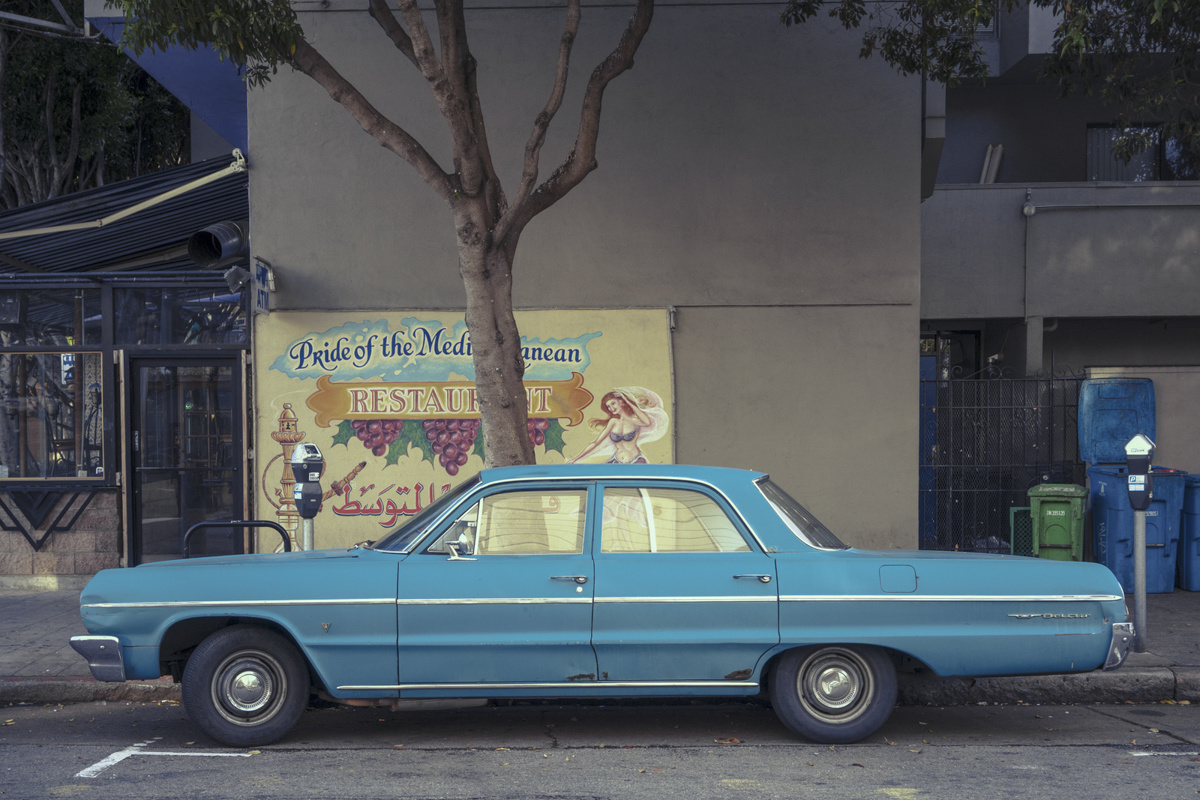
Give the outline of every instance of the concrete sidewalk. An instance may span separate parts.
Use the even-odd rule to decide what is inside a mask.
[[[982,703],[1050,703],[1200,701],[1200,593],[1180,591],[1147,596],[1147,653],[1132,653],[1123,668],[1108,672],[1014,678],[948,679],[906,675],[901,677],[900,702],[905,705],[940,705]],[[68,645],[70,636],[87,633],[80,622],[77,587],[32,591],[27,588],[6,587],[0,582],[0,703],[63,703],[102,700],[179,700],[179,687],[168,678],[119,684],[92,680],[85,661]]]

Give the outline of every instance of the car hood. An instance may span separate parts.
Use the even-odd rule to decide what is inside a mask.
[[[132,569],[111,569],[98,572],[81,593],[81,605],[191,603],[298,600],[354,596],[395,597],[397,555],[389,554],[385,557],[365,549],[331,549],[325,550],[183,559],[145,564]]]
[[[357,557],[359,550],[353,549],[325,549],[306,551],[294,551],[286,553],[272,553],[200,557],[154,562],[139,565],[136,569],[182,568],[229,566],[269,566],[275,564],[292,564],[303,561],[349,558]]]

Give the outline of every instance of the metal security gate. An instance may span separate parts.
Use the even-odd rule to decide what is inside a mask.
[[[1079,388],[1084,376],[1059,370],[1048,376],[1015,377],[1010,370],[990,368],[970,377],[950,377],[938,369],[935,357],[922,357],[921,396],[920,521],[920,549],[1013,553],[1012,522],[1019,517],[1011,509],[1028,507],[1027,489],[1042,483],[1084,483],[1086,470],[1078,455],[1077,414]],[[1022,552],[1019,537],[1016,552]]]

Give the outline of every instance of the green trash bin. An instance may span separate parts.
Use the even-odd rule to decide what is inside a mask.
[[[1033,538],[1032,556],[1051,560],[1083,561],[1083,527],[1085,503],[1088,493],[1084,487],[1070,484],[1043,484],[1028,490]]]

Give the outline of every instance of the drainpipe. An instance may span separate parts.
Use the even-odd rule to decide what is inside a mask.
[[[1025,373],[1027,377],[1036,375],[1043,367],[1044,335],[1044,319],[1040,316],[1030,316],[1030,300],[1029,295],[1031,222],[1036,209],[1032,202],[1032,189],[1027,189],[1022,211],[1025,220],[1024,233],[1024,259],[1023,270],[1024,286],[1023,297],[1025,332]]]

